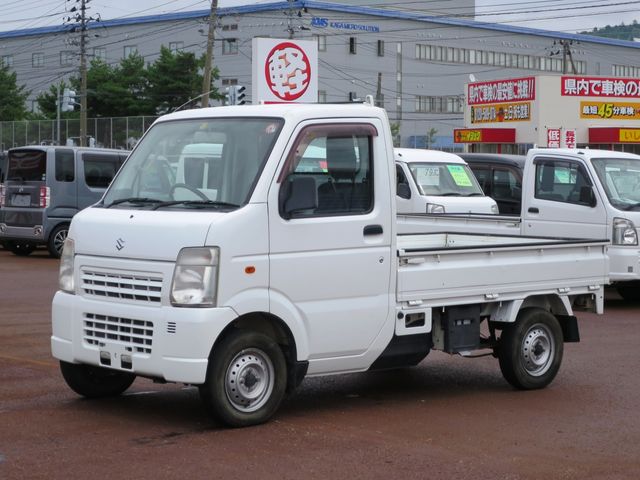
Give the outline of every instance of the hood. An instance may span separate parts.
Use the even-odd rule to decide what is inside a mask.
[[[482,197],[478,196],[472,197],[462,197],[428,196],[424,197],[428,203],[440,204],[444,206],[446,214],[472,213],[479,214],[494,214],[498,212],[497,207],[491,208],[497,203],[491,198],[486,196]]]
[[[226,215],[220,212],[184,211],[160,211],[94,208],[88,208],[77,214],[72,221],[69,236],[75,240],[75,254],[84,255],[152,260],[175,261],[181,248],[189,246],[201,246],[205,244],[208,232],[212,223]]]

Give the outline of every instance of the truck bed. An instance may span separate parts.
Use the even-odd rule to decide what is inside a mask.
[[[467,233],[471,232],[507,235],[515,235],[520,232],[521,224],[521,217],[506,215],[492,215],[465,213],[461,214],[397,214],[398,233],[403,234],[412,234],[430,232],[452,232]]]
[[[444,233],[398,235],[398,276],[397,301],[402,302],[419,303],[425,306],[446,304],[451,305],[512,300],[538,294],[558,293],[567,295],[602,292],[602,285],[608,282],[608,259],[606,253],[607,240],[584,240],[477,234]]]

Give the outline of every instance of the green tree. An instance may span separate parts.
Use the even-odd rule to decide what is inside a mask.
[[[195,53],[187,52],[178,52],[174,53],[162,45],[159,58],[147,68],[148,89],[147,91],[153,113],[160,114],[169,112],[195,98],[201,94],[202,78],[200,71],[202,69],[203,59],[196,59]],[[212,78],[218,78],[218,74],[215,69],[212,73]],[[213,92],[210,98],[218,98],[217,92]]]
[[[17,77],[16,73],[10,71],[8,66],[4,65],[0,65],[0,121],[7,121],[22,120],[29,116],[26,107],[26,101],[30,92],[25,90],[24,85],[18,86],[16,81]]]

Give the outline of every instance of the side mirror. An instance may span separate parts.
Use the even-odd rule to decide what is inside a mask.
[[[579,199],[580,203],[587,205],[593,208],[597,205],[596,197],[592,186],[582,186],[580,190],[580,195]]]
[[[411,191],[409,185],[406,183],[401,183],[397,184],[397,195],[402,198],[405,199],[410,199],[411,197]]]
[[[314,178],[305,176],[299,176],[289,175],[286,179],[281,191],[283,194],[280,201],[280,208],[282,216],[286,219],[290,219],[297,212],[308,210],[315,210],[318,206],[318,198],[316,184]]]

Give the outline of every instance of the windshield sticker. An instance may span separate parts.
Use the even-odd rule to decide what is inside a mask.
[[[425,167],[416,169],[417,176],[419,184],[423,186],[439,186],[440,183],[439,178],[439,167]]]
[[[456,185],[462,187],[472,187],[472,182],[467,173],[462,166],[458,165],[447,165],[447,168],[453,179]]]

